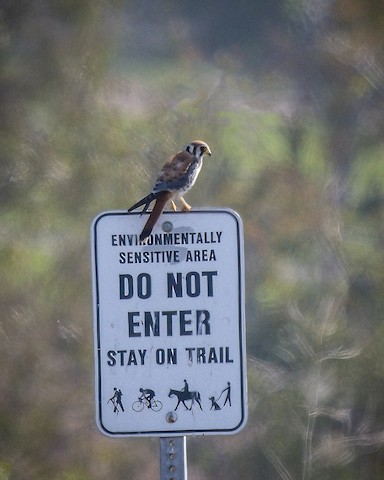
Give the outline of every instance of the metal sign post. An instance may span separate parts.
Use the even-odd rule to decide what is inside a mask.
[[[187,480],[187,469],[186,446],[186,436],[181,437],[164,437],[160,438],[160,480]]]

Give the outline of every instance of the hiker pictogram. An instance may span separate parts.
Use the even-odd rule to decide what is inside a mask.
[[[113,396],[109,399],[107,403],[111,402],[113,405],[113,410],[117,415],[121,409],[123,413],[124,411],[124,406],[123,408],[122,398],[123,394],[122,394],[121,390],[116,387],[114,387],[114,392]]]

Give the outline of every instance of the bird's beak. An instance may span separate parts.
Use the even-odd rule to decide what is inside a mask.
[[[206,152],[210,157],[212,154],[209,148],[208,148]]]

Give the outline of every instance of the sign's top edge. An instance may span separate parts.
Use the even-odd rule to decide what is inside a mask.
[[[183,215],[205,214],[220,213],[224,214],[228,214],[234,217],[237,222],[241,222],[241,218],[239,214],[234,210],[230,208],[194,208],[190,212],[174,211],[164,211],[163,214],[176,215],[185,214]],[[104,217],[111,216],[119,216],[142,215],[142,211],[134,212],[129,212],[126,210],[112,210],[108,211],[101,212],[93,219],[92,226],[96,225],[98,221]]]

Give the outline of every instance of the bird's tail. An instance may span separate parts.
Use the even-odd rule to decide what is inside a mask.
[[[154,226],[162,212],[166,204],[173,196],[172,192],[166,191],[162,191],[155,194],[156,202],[154,207],[141,233],[139,238],[143,243],[146,239],[151,233]]]
[[[157,198],[158,194],[159,193],[151,193],[132,206],[128,209],[128,212],[130,212],[143,205],[144,205],[144,207],[142,211],[142,213],[145,213],[148,209],[151,202]]]

